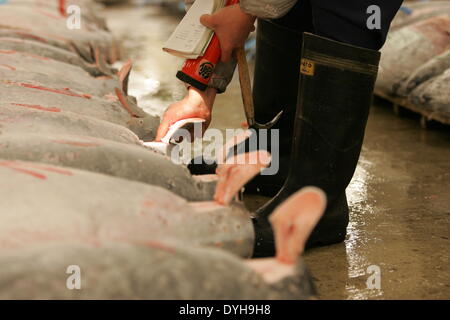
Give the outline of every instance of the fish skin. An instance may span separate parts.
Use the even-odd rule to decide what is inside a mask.
[[[23,54],[31,54],[36,57],[46,58],[51,59],[69,64],[78,66],[82,68],[93,76],[100,76],[111,75],[116,72],[113,68],[109,67],[101,69],[102,66],[89,63],[80,57],[77,53],[59,48],[51,45],[35,41],[14,37],[2,36],[0,39],[0,49],[8,51],[17,51]]]
[[[14,66],[14,70],[0,70],[1,79],[7,79],[15,82],[19,82],[25,79],[29,82],[38,83],[47,87],[59,87],[70,88],[76,91],[81,92],[103,98],[109,94],[115,95],[114,89],[122,87],[117,76],[104,77],[100,78],[92,77],[88,72],[77,66],[50,59],[44,61],[38,57],[19,52],[12,54],[3,54],[0,50],[0,63],[2,63]]]
[[[376,84],[376,89],[381,92],[387,95],[393,96],[397,95],[397,91],[401,85],[415,70],[434,57],[448,50],[448,46],[450,43],[450,18],[444,15],[442,15],[412,24],[392,32],[388,36],[388,40],[383,48],[380,63],[379,73]]]
[[[78,241],[94,244],[111,241],[130,243],[145,243],[158,240],[176,240],[188,248],[195,245],[217,247],[243,257],[250,257],[253,249],[254,233],[250,213],[238,202],[225,207],[212,202],[190,202],[161,187],[71,168],[54,166],[44,163],[7,160],[0,160],[0,180],[9,182],[0,185],[0,193],[5,201],[0,201],[0,253],[5,250],[13,250],[39,243]],[[0,151],[6,145],[0,142]],[[91,148],[96,148],[92,143]]]
[[[91,63],[95,62],[94,53],[97,49],[107,62],[112,63],[115,58],[113,52],[117,44],[109,32],[95,26],[95,24],[85,21],[81,25],[81,29],[74,31],[67,28],[66,19],[50,19],[44,15],[27,7],[4,4],[0,13],[0,21],[2,21],[0,28],[0,36],[7,36],[24,39],[28,39],[56,46],[62,49],[77,53],[83,57],[86,61]]]
[[[428,120],[437,120],[449,124],[450,122],[450,108],[449,104],[450,98],[450,68],[449,68],[438,76],[422,83],[413,90],[408,97],[408,101],[419,108],[422,112],[426,112]]]
[[[63,134],[105,139],[123,143],[138,145],[142,145],[141,140],[130,130],[123,126],[106,121],[70,112],[63,111],[56,105],[18,104],[17,103],[5,104],[0,103],[0,135],[22,134],[24,132],[31,134]]]
[[[146,114],[138,107],[134,98],[127,95],[126,73],[116,89],[116,71],[108,65],[120,57],[119,46],[107,29],[90,9],[83,12],[86,23],[80,33],[68,32],[63,19],[48,19],[59,9],[52,5],[36,9],[33,0],[11,0],[14,4],[3,6],[8,12],[0,11],[0,50],[20,50],[24,62],[40,54],[40,63],[47,66],[41,70],[30,63],[31,72],[26,78],[21,67],[13,64],[14,60],[0,62],[0,105],[11,111],[13,106],[23,110],[13,114],[0,110],[0,159],[0,180],[8,182],[0,185],[1,193],[8,201],[0,202],[0,262],[2,269],[0,276],[0,298],[75,298],[226,299],[301,299],[311,297],[315,290],[301,258],[293,274],[270,284],[238,256],[249,257],[253,248],[254,232],[249,213],[241,203],[233,202],[226,207],[211,201],[188,201],[161,187],[150,185],[157,174],[165,187],[172,190],[180,184],[180,190],[191,192],[203,182],[189,175],[189,186],[175,181],[187,171],[183,166],[172,167],[169,159],[157,161],[160,157],[136,143],[135,137],[126,130],[131,129],[140,138],[150,139],[160,120]],[[65,285],[67,266],[77,260],[86,272],[85,290],[78,291],[68,290]],[[65,68],[79,79],[71,82],[54,69],[60,62],[69,63],[82,69]],[[149,175],[154,174],[144,183],[111,176],[126,172],[140,181],[139,174]],[[123,125],[124,141],[117,137],[107,139],[108,130]],[[72,168],[73,163],[93,160],[89,172]],[[74,126],[65,132],[55,124],[55,119],[62,120],[62,116]],[[26,109],[28,114],[39,115],[39,124],[34,124],[19,116]],[[90,75],[98,77],[99,87],[92,88]],[[60,82],[46,75],[45,68],[55,77],[62,77]],[[89,4],[89,1],[68,0],[67,3]],[[117,162],[110,167],[107,158],[116,158]],[[30,162],[16,161],[17,157],[34,161]],[[61,167],[50,165],[63,162],[67,166]],[[113,86],[118,102],[110,93]],[[96,161],[95,150],[101,150]],[[59,62],[46,62],[47,57]],[[21,123],[14,131],[13,123]],[[128,156],[121,159],[121,150]],[[151,168],[140,167],[142,162]]]
[[[102,243],[95,246],[79,243],[65,243],[56,245],[33,246],[0,254],[2,269],[0,280],[0,299],[150,299],[154,300],[177,299],[189,300],[250,299],[255,300],[278,299],[309,299],[314,296],[315,290],[302,258],[298,262],[294,275],[272,284],[267,283],[261,276],[246,265],[243,260],[222,250],[212,248],[190,247],[180,244],[172,244],[152,243],[148,245],[134,245],[119,243]],[[71,275],[65,273],[69,265],[78,265],[81,271],[81,290],[68,290],[66,286],[67,278]]]
[[[126,100],[130,107],[139,117],[134,119],[120,101],[111,101],[105,97],[101,97],[91,96],[87,93],[64,87],[48,87],[35,81],[28,81],[25,78],[22,82],[6,80],[0,80],[0,103],[8,105],[15,104],[25,104],[32,105],[38,103],[45,106],[58,106],[61,110],[96,118],[118,124],[128,128],[138,135],[140,139],[149,139],[154,138],[159,122],[159,117],[155,117],[147,114],[135,104],[131,98],[127,96]]]
[[[103,30],[108,30],[105,20],[97,15],[95,12],[96,10],[100,9],[101,5],[93,1],[89,0],[65,0],[65,6],[66,8],[71,5],[75,5],[80,7],[81,19],[90,23]],[[28,9],[37,11],[50,17],[54,17],[55,18],[60,15],[60,10],[59,6],[58,1],[49,1],[27,0],[8,0],[8,5],[13,6],[24,7]]]
[[[417,22],[431,18],[438,15],[446,14],[450,16],[450,3],[447,1],[431,1],[433,2],[428,2],[404,3],[403,7],[407,10],[399,10],[399,11],[391,24],[391,30],[396,30]]]
[[[0,158],[4,159],[42,162],[47,164],[81,169],[154,185],[166,188],[188,200],[195,201],[206,201],[214,199],[210,187],[204,187],[202,182],[193,178],[186,166],[176,164],[169,158],[157,152],[149,150],[142,145],[134,145],[80,135],[54,134],[23,134],[6,134],[0,135],[0,144],[5,145],[0,150]]]
[[[418,68],[411,74],[407,80],[402,83],[397,91],[397,94],[402,97],[406,97],[416,88],[421,84],[431,79],[440,75],[450,68],[450,49],[441,54],[436,56]]]

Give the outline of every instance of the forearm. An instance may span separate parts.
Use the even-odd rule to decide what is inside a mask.
[[[297,0],[240,0],[240,7],[243,12],[264,19],[273,19],[278,18],[284,15],[296,4]],[[216,67],[209,85],[212,87],[217,89],[218,93],[223,93],[232,78],[236,67],[236,62],[235,59],[227,63],[219,63]]]
[[[287,13],[295,4],[298,0],[240,0],[240,10],[248,15],[253,16],[253,21],[255,17],[271,19],[280,17]],[[231,61],[226,63],[218,63],[215,69],[209,84],[209,87],[217,89],[218,94],[225,91],[227,86],[232,79],[236,65],[235,58]],[[185,0],[186,6],[187,11],[194,0]]]

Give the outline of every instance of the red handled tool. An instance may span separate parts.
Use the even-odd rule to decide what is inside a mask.
[[[176,77],[180,80],[202,91],[206,90],[216,65],[220,59],[221,51],[218,37],[214,34],[206,50],[204,55],[195,59],[187,59],[184,64],[181,70],[177,72]],[[227,6],[237,4],[240,0],[228,0],[226,4]]]
[[[218,37],[214,34],[204,55],[196,59],[190,59],[186,60],[181,70],[177,74],[177,78],[186,83],[187,83],[196,88],[203,91],[207,88],[215,67],[220,59],[221,51]],[[279,119],[284,111],[281,111],[269,122],[262,124],[258,123],[255,119],[252,91],[248,65],[244,48],[240,47],[234,51],[237,62],[239,71],[239,78],[244,109],[249,127],[256,129],[270,129]],[[240,0],[228,0],[227,6],[237,4]]]

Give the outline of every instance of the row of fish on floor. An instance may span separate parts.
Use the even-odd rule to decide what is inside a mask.
[[[303,261],[297,254],[290,265],[276,259],[250,260],[254,243],[254,231],[250,213],[234,195],[259,167],[244,168],[231,186],[220,189],[217,175],[192,176],[185,165],[173,163],[169,157],[145,145],[142,141],[151,141],[159,124],[159,118],[146,113],[136,104],[136,99],[128,94],[128,79],[133,63],[127,61],[119,44],[110,33],[104,20],[98,16],[98,4],[90,0],[66,0],[63,5],[75,4],[81,8],[83,23],[80,30],[68,30],[61,0],[9,0],[0,11],[0,222],[0,299],[7,299],[91,299],[138,298],[161,299],[227,299],[310,298],[314,293],[314,287]],[[315,211],[299,218],[318,219],[323,211],[325,199],[319,190],[310,189],[299,193],[287,205],[279,207],[277,216],[283,218],[289,208],[311,200]],[[119,71],[110,66],[119,60],[126,61]],[[227,194],[226,201],[216,202],[218,191]],[[224,173],[232,167],[220,167]]]

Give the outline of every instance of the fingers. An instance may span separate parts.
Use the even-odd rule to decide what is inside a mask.
[[[221,61],[223,62],[227,62],[231,60],[232,53],[233,49],[233,46],[227,45],[227,43],[222,36],[222,32],[221,31],[222,29],[218,30],[216,30],[218,34],[219,39],[221,39]],[[200,20],[201,24],[210,29],[214,30],[216,29],[218,25],[217,26],[215,15],[213,15],[205,14],[200,17]]]
[[[213,30],[215,29],[217,25],[215,21],[215,19],[213,15],[205,14],[200,17],[200,23],[206,27]]]
[[[201,24],[210,29],[213,30],[219,39],[221,50],[221,62],[228,62],[232,59],[233,49],[243,45],[250,32],[255,31],[254,18],[242,12],[238,4],[236,4],[223,8],[211,15],[206,14],[201,16],[200,19]]]
[[[230,61],[232,57],[232,54],[233,50],[228,48],[223,50],[222,49],[221,56],[221,62],[226,63]]]
[[[204,93],[199,93],[189,88],[188,94],[181,100],[170,105],[165,112],[157,132],[155,140],[156,142],[160,142],[167,134],[171,128],[171,126],[180,121],[187,120],[196,120],[194,121],[188,121],[194,123],[203,122],[202,130],[205,130],[208,126],[211,120],[211,110],[215,95],[211,98],[202,95]],[[208,102],[211,106],[206,105]],[[183,126],[185,123],[182,123]]]
[[[170,125],[170,120],[165,117],[164,117],[158,128],[157,133],[155,140],[156,142],[160,142],[162,138],[166,135],[169,129]]]

